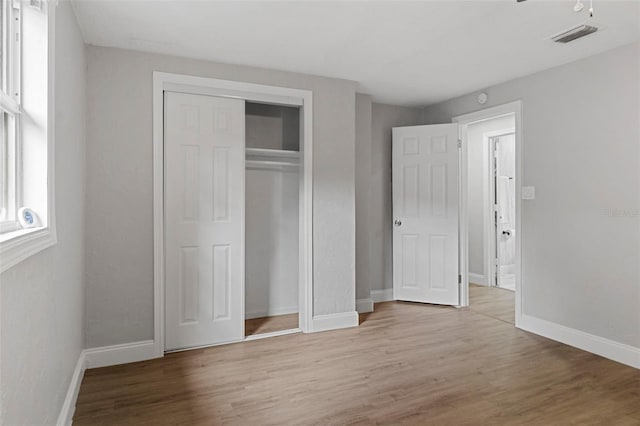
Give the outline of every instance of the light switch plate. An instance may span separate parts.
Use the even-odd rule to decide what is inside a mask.
[[[521,198],[524,200],[531,200],[535,199],[535,187],[533,186],[523,186],[522,189],[521,194]]]

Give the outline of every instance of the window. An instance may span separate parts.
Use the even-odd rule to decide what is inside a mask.
[[[19,155],[20,151],[19,138],[19,125],[21,108],[20,103],[20,53],[21,49],[20,36],[21,23],[20,4],[19,0],[0,0],[2,4],[0,11],[0,21],[2,25],[1,44],[1,57],[0,78],[1,82],[0,103],[0,233],[18,230],[17,210],[20,204],[20,170]]]
[[[0,0],[0,273],[40,251],[56,243],[54,212],[53,133],[53,61],[54,45],[49,43],[49,34],[54,34],[55,14],[55,2],[36,0]],[[24,219],[34,219],[31,223],[20,220],[19,215],[24,214]]]

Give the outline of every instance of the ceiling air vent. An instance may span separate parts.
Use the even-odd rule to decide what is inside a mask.
[[[561,43],[567,43],[596,32],[599,28],[584,24],[569,29],[562,32],[556,35],[551,38],[554,42]]]

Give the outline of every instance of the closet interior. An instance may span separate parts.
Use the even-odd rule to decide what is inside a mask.
[[[245,102],[245,139],[246,143],[245,176],[245,336],[249,336],[298,328],[299,244],[299,204],[301,183],[300,156],[300,109],[295,107]]]

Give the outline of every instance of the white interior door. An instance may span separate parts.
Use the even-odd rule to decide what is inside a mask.
[[[240,100],[189,94],[165,92],[165,274],[165,349],[169,350],[242,340],[244,333],[244,152],[244,101]]]
[[[393,186],[393,299],[418,302],[451,305],[459,305],[459,269],[458,265],[459,247],[459,207],[459,179],[458,130],[457,123],[393,128],[392,164]]]
[[[496,284],[500,287],[515,290],[515,133],[509,133],[494,138],[495,186],[495,207],[496,251]]]

